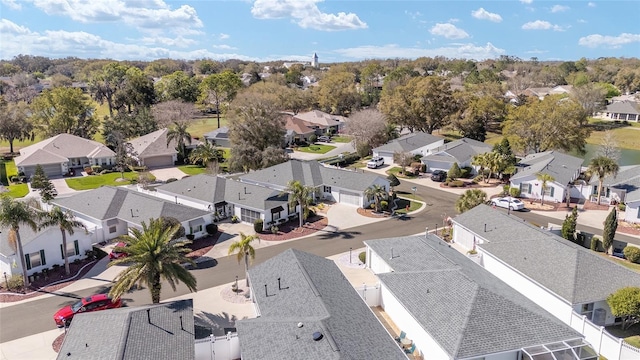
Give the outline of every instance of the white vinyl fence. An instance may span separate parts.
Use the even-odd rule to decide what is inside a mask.
[[[570,321],[570,326],[584,335],[586,339],[598,353],[610,360],[636,360],[640,359],[640,349],[629,344],[625,343],[623,339],[615,337],[607,332],[604,327],[593,324],[586,316],[573,312]]]
[[[240,359],[240,350],[239,341],[237,333],[230,333],[225,336],[220,336],[216,337],[212,335],[209,338],[199,339],[195,341],[195,360],[229,360]]]
[[[360,287],[355,287],[356,291],[369,307],[379,306],[381,303],[381,294],[380,285],[378,284],[368,285],[364,284]]]

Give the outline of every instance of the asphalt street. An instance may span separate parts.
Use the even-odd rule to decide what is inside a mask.
[[[363,240],[410,235],[423,233],[428,226],[431,231],[436,227],[441,228],[444,218],[456,215],[453,205],[458,195],[431,188],[418,186],[416,194],[428,204],[424,210],[403,220],[394,218],[362,226],[334,232],[318,232],[315,236],[258,249],[253,264],[258,264],[276,255],[289,248],[294,248],[325,257],[345,252],[351,248],[355,249],[363,247]],[[105,285],[71,293],[62,294],[0,309],[0,343],[47,331],[56,328],[52,316],[60,308],[73,302],[82,297],[101,292],[107,292],[110,284],[105,282]],[[203,262],[193,272],[197,280],[199,289],[205,289],[233,282],[236,276],[244,278],[244,265],[238,263],[234,255]],[[138,289],[132,291],[122,298],[128,306],[147,304],[151,302],[148,289]],[[530,213],[513,213],[528,221],[542,225],[559,220]],[[162,289],[162,298],[169,298],[186,294],[188,290],[183,286],[178,286],[175,292],[165,282]],[[620,240],[640,243],[639,239],[626,236],[615,236]],[[396,190],[411,191],[412,184],[401,184]],[[579,226],[580,230],[600,233],[601,229]]]

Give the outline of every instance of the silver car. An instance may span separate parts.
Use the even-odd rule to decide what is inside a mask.
[[[495,198],[491,200],[491,204],[498,207],[506,208],[512,210],[522,210],[526,207],[525,206],[523,202],[516,198],[508,197],[503,197],[499,198]]]

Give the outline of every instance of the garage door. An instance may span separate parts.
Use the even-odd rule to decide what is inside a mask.
[[[61,165],[59,164],[46,164],[41,166],[48,177],[58,177],[62,175]],[[28,177],[32,176],[35,171],[36,166],[25,166],[24,171],[25,171],[25,175]]]
[[[358,206],[360,206],[360,195],[356,193],[344,192],[346,191],[340,191],[339,202],[341,203],[353,205]]]
[[[447,162],[441,161],[427,161],[427,171],[431,172],[435,170],[440,170],[447,171],[451,168],[452,164]]]
[[[144,159],[144,165],[150,168],[163,167],[172,166],[174,165],[173,161],[173,157],[170,155],[166,156],[162,156],[150,157]]]

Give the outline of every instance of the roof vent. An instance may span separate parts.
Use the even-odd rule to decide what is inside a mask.
[[[314,332],[312,336],[314,341],[319,341],[323,338],[323,334],[322,333],[318,331],[319,332]]]
[[[301,328],[305,325],[301,322],[299,322],[297,325],[298,328]]]

